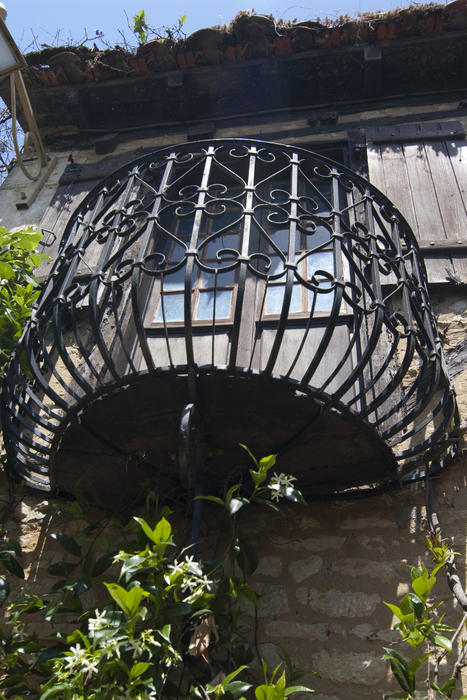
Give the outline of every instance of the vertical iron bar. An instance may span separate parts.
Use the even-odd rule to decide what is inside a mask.
[[[239,259],[240,262],[239,267],[237,287],[237,293],[233,321],[231,344],[229,363],[229,368],[233,369],[236,365],[243,307],[246,281],[248,259],[250,248],[251,225],[254,213],[255,172],[258,149],[254,146],[250,146],[248,150],[249,157],[247,185],[245,189],[246,193],[246,200],[243,215],[243,224],[241,248]]]
[[[299,157],[297,153],[292,153],[290,160],[290,207],[287,260],[285,264],[286,272],[286,278],[281,312],[278,324],[276,330],[274,340],[264,372],[267,374],[272,374],[277,359],[284,335],[289,314],[290,304],[292,296],[296,267],[295,257],[296,247],[296,238],[298,217],[299,185],[298,179],[299,167]]]
[[[140,247],[137,258],[133,267],[131,277],[131,296],[132,318],[136,328],[137,339],[145,361],[149,371],[153,371],[155,367],[150,349],[148,343],[143,314],[141,311],[139,300],[139,293],[141,277],[141,268],[150,247],[153,244],[155,223],[152,220],[147,226]],[[151,214],[156,219],[162,204],[164,191],[166,190],[171,175],[176,154],[173,151],[167,158],[167,162],[155,199]]]
[[[195,206],[195,214],[189,248],[186,252],[186,261],[184,291],[184,315],[185,341],[187,362],[189,369],[194,370],[195,366],[193,340],[192,298],[193,276],[195,273],[195,259],[198,255],[198,242],[201,224],[203,220],[207,189],[209,181],[212,163],[215,155],[215,147],[211,145],[206,149],[202,179],[198,191],[197,203]]]

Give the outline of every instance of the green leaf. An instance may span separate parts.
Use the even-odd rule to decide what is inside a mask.
[[[248,668],[248,666],[246,665],[242,665],[236,669],[226,676],[222,683],[223,687],[224,686],[232,681],[244,670]]]
[[[6,601],[10,592],[10,587],[8,582],[6,578],[0,576],[0,607]]]
[[[253,574],[259,563],[257,554],[255,548],[245,539],[239,536],[238,539],[239,549],[237,553],[236,560],[240,568],[247,577]]]
[[[5,262],[0,262],[0,277],[4,279],[12,279],[15,275],[15,273],[12,266],[9,264]]]
[[[94,576],[99,576],[103,573],[112,565],[114,557],[114,553],[105,554],[98,559],[97,560],[92,571],[91,576],[96,577]]]
[[[412,581],[417,578],[423,575],[423,574],[422,570],[417,568],[418,567],[410,567],[410,571],[411,579]]]
[[[70,688],[69,683],[61,683],[55,685],[51,688],[42,693],[39,700],[47,700],[48,698],[55,697],[63,693]]]
[[[428,651],[419,657],[410,660],[408,664],[408,669],[410,676],[414,676],[418,669],[431,655]]]
[[[274,700],[275,691],[273,687],[264,684],[259,686],[255,690],[255,696],[257,700]]]
[[[258,598],[257,599],[257,595],[249,585],[245,583],[242,583],[236,587],[236,593],[239,600],[243,603],[248,605],[252,605],[256,607]]]
[[[144,674],[151,664],[147,662],[136,662],[132,667],[129,674],[129,680],[133,680],[139,677]]]
[[[252,452],[250,450],[245,444],[239,443],[239,446],[246,451],[258,469],[259,464],[257,460],[254,456]]]
[[[78,598],[80,596],[87,592],[92,586],[90,579],[82,579],[78,581],[73,585],[73,591]]]
[[[451,692],[456,689],[457,683],[457,679],[455,678],[451,678],[443,684],[440,689],[442,693],[443,692],[446,693]]]
[[[421,575],[415,578],[412,582],[412,587],[416,594],[418,594],[424,601],[428,595],[431,591],[436,582],[436,577],[432,576]]]
[[[306,501],[302,494],[299,490],[292,487],[286,487],[284,491],[284,495],[286,499],[292,502],[298,503],[306,505]]]
[[[263,472],[250,469],[249,472],[252,479],[256,488],[259,488],[262,483],[266,480],[267,476],[267,474]]]
[[[75,564],[63,561],[61,561],[50,565],[47,569],[48,573],[53,576],[62,577],[68,577],[71,572],[75,569],[77,565]]]
[[[86,556],[82,564],[82,570],[85,576],[91,578],[95,563],[95,552],[91,549]]]
[[[135,515],[134,519],[140,526],[143,531],[150,541],[154,542],[154,534],[153,530],[147,522],[142,518],[136,517]]]
[[[279,507],[274,503],[270,500],[259,497],[254,497],[251,501],[259,504],[277,513],[281,513],[281,511]]]
[[[63,597],[63,609],[67,611],[73,612],[79,614],[83,613],[83,606],[79,598],[75,593],[69,593]]]
[[[153,530],[148,523],[142,518],[134,517],[134,519],[140,526],[146,535],[154,544],[159,545],[168,543],[170,539],[172,529],[170,524],[163,516],[161,519],[156,525]]]
[[[407,596],[411,610],[413,611],[419,620],[422,619],[424,612],[425,608],[425,604],[421,598],[417,594],[413,593],[408,593]]]
[[[392,671],[395,677],[402,689],[410,693],[414,691],[414,684],[409,672],[408,665],[408,660],[402,655],[390,648],[384,648],[386,654],[384,654],[382,658],[390,661]]]
[[[23,568],[14,556],[10,555],[9,557],[3,558],[1,560],[4,567],[8,572],[19,578],[24,579],[24,572]]]
[[[226,505],[225,501],[218,497],[207,495],[209,496],[197,496],[193,499],[196,500],[206,500],[214,502],[224,507],[226,507]]]
[[[235,698],[240,696],[247,692],[253,685],[244,681],[232,681],[226,685],[224,680],[223,687],[227,692],[232,694]]]
[[[393,613],[399,620],[401,620],[403,616],[403,614],[400,608],[394,604],[388,603],[385,601],[383,601],[384,605],[386,605]]]
[[[172,530],[170,523],[163,517],[157,524],[154,530],[154,542],[157,544],[164,544],[168,542],[170,538]]]
[[[159,635],[166,641],[170,643],[171,625],[169,624],[165,624],[161,629],[157,630]]]
[[[452,652],[452,645],[451,640],[441,635],[437,634],[430,634],[429,638],[433,643],[449,652]]]
[[[229,514],[233,515],[237,512],[245,505],[249,503],[248,499],[241,497],[237,497],[239,498],[232,498],[228,506]]]
[[[138,586],[133,587],[128,591],[117,584],[113,583],[104,583],[112,598],[128,617],[132,617],[138,609],[142,598],[149,595],[148,593]]]
[[[296,686],[290,686],[285,689],[284,696],[287,697],[291,694],[297,692],[305,692],[311,693],[315,692],[311,689],[305,686],[298,685]]]
[[[267,456],[260,459],[259,464],[259,470],[263,472],[267,472],[274,466],[275,466],[277,459],[277,454],[272,454]]]
[[[239,490],[240,486],[240,484],[234,484],[228,491],[225,498],[225,502],[228,506],[229,505],[235,493]]]
[[[57,533],[50,536],[57,541],[62,547],[66,551],[70,554],[79,558],[81,557],[81,550],[79,546],[74,537],[68,535],[63,533]]]

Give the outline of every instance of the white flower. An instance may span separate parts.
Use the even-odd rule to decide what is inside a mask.
[[[281,497],[286,495],[286,489],[293,488],[293,483],[296,479],[295,477],[281,473],[280,474],[274,473],[267,487],[270,490],[271,494],[270,496],[272,501],[278,502]]]
[[[198,584],[197,580],[193,579],[186,579],[182,585],[181,587],[181,591],[184,592],[188,590],[191,592],[196,588]]]
[[[208,579],[207,575],[205,575],[199,580],[199,585],[206,589],[208,591],[210,591],[213,584],[213,581]]]
[[[90,633],[92,634],[106,626],[105,613],[103,612],[99,612],[96,608],[95,612],[96,618],[88,618],[88,628]]]
[[[86,652],[85,650],[81,648],[80,644],[78,644],[74,647],[70,647],[65,660],[65,665],[67,670],[71,670],[79,667],[82,665]]]
[[[279,485],[270,483],[269,485],[268,483],[268,488],[271,492],[270,496],[271,500],[277,502],[280,500],[281,494],[281,490]]]
[[[104,651],[109,659],[114,653],[117,658],[121,659],[120,658],[120,647],[119,642],[123,637],[118,637],[113,639],[109,640],[102,641],[99,645]]]
[[[293,481],[297,481],[295,477],[281,473],[278,476],[275,472],[271,480],[271,483],[275,483],[284,488],[293,487]]]
[[[183,573],[185,569],[184,563],[180,563],[176,560],[174,560],[174,564],[173,565],[169,565],[168,567],[172,574],[181,573]]]
[[[144,642],[142,646],[137,640],[129,638],[128,641],[129,646],[131,647],[133,651],[132,658],[134,659],[140,656],[144,653],[145,649],[144,648]]]
[[[91,657],[87,657],[83,659],[82,664],[83,670],[90,674],[91,675],[97,671],[98,664],[98,660],[95,659]]]
[[[140,638],[143,644],[153,646],[160,647],[161,645],[154,637],[151,630],[147,629],[141,632]]]

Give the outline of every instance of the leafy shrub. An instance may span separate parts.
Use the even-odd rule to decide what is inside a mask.
[[[309,692],[307,687],[289,684],[301,675],[286,658],[286,670],[279,666],[270,672],[262,661],[264,680],[255,685],[251,669],[256,651],[248,633],[254,622],[254,614],[245,615],[245,607],[256,612],[258,596],[247,580],[257,567],[258,556],[238,522],[239,513],[254,503],[278,510],[277,501],[282,498],[297,502],[304,501],[289,475],[270,473],[275,463],[275,454],[257,461],[248,450],[253,460],[250,493],[246,495],[240,483],[232,486],[223,497],[206,496],[217,510],[216,521],[224,531],[224,548],[220,555],[202,561],[193,554],[197,542],[182,547],[175,541],[170,508],[159,505],[155,497],[148,496],[144,517],[135,516],[126,526],[113,521],[114,536],[109,537],[101,522],[89,525],[77,534],[58,532],[53,536],[63,550],[64,558],[50,566],[47,572],[58,581],[46,595],[31,595],[10,605],[9,631],[3,630],[0,639],[0,686],[1,698],[60,698],[64,700],[120,700],[124,698],[190,698],[202,700],[223,696],[227,700],[242,698],[253,690],[257,700],[283,700],[294,692]],[[29,630],[29,619],[36,619],[38,613],[44,621],[46,632],[41,639]],[[105,597],[99,606],[86,604],[87,594],[100,591]],[[86,510],[76,502],[70,505],[72,518],[84,518]],[[69,634],[55,630],[54,625],[64,618],[69,626]],[[121,545],[117,552],[110,544],[116,535]],[[10,546],[10,553],[19,565],[19,552]],[[108,578],[103,589],[100,580],[104,574]]]
[[[43,235],[31,228],[14,233],[10,233],[5,227],[0,227],[0,377],[3,378],[11,354],[21,335],[24,325],[30,317],[32,306],[39,294],[37,284],[33,276],[34,271],[48,256],[34,252]]]

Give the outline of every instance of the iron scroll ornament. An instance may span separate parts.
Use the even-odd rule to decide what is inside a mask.
[[[115,435],[98,416],[98,400],[108,408],[125,392],[147,405],[143,384],[167,398],[166,412],[152,415],[156,423],[194,400],[211,440],[216,420],[202,400],[228,386],[236,401],[246,401],[234,378],[246,379],[251,392],[264,391],[283,425],[283,411],[303,399],[288,432],[280,432],[268,449],[302,460],[301,479],[305,477],[304,454],[313,449],[323,465],[314,463],[309,493],[350,493],[423,477],[427,465],[438,470],[455,457],[457,442],[448,436],[459,422],[454,395],[444,364],[441,345],[428,296],[425,270],[418,246],[406,221],[383,194],[344,166],[300,148],[246,140],[212,140],[163,149],[123,167],[90,192],[72,216],[62,236],[59,253],[11,364],[3,391],[3,422],[9,469],[38,489],[71,490],[73,465],[68,456],[77,447],[79,433],[90,438],[90,454],[103,453],[130,466],[158,470],[155,460],[174,449],[140,433],[137,440],[125,419],[125,401],[119,402],[122,436]],[[360,434],[366,467],[346,469],[339,455],[333,463],[317,445],[318,434],[327,430],[346,431],[345,425]],[[265,440],[258,427],[251,439]],[[261,402],[255,401],[253,414],[261,409]],[[383,465],[370,467],[376,457]]]

